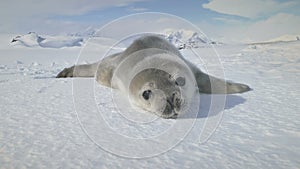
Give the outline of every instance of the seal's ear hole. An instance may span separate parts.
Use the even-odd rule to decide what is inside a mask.
[[[175,84],[178,86],[184,86],[185,84],[185,78],[183,77],[177,77],[175,81]]]
[[[150,97],[152,92],[151,90],[145,90],[142,94],[142,95],[145,100],[149,100]]]

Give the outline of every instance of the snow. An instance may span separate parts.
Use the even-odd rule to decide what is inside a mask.
[[[0,42],[0,82],[1,86],[0,105],[0,168],[284,168],[300,168],[300,113],[300,92],[299,88],[300,62],[299,56],[300,50],[300,41],[286,43],[262,44],[253,46],[241,45],[229,46],[231,45],[218,46],[217,50],[227,79],[250,85],[254,90],[243,94],[227,96],[224,111],[217,110],[209,115],[212,95],[201,95],[199,114],[194,118],[172,120],[158,119],[153,115],[146,113],[139,114],[136,119],[155,120],[150,127],[143,123],[139,124],[132,122],[125,123],[121,115],[113,109],[113,101],[111,97],[111,89],[97,85],[93,79],[55,79],[56,74],[65,67],[71,66],[76,63],[79,54],[89,57],[80,58],[79,62],[85,61],[90,63],[99,59],[106,51],[108,46],[102,43],[104,39],[99,39],[92,41],[90,46],[83,51],[79,47],[63,48],[47,48],[37,47],[37,36],[30,35],[26,42],[30,47],[18,47],[7,45],[11,36],[2,35]],[[164,132],[178,122],[185,124],[195,124],[185,138],[178,144],[165,152],[153,157],[137,159],[125,158],[115,153],[111,153],[99,145],[104,145],[112,149],[120,147],[121,153],[128,152],[136,153],[143,150],[145,154],[153,151],[156,147],[147,146],[141,147],[132,145],[117,139],[113,134],[118,133],[130,137],[150,137]],[[193,50],[201,54],[201,59],[193,58],[193,52],[189,49],[181,50],[184,56],[203,69],[217,75],[220,67],[210,48],[198,48]],[[204,126],[212,128],[205,121],[218,121],[218,117],[222,119],[221,123],[206,142],[201,142],[200,136]],[[103,125],[100,117],[102,113],[114,132],[102,130]],[[158,139],[157,146],[166,146],[168,142]],[[95,85],[92,89],[88,85]],[[112,40],[108,43],[114,44]],[[102,110],[100,115],[98,109]]]

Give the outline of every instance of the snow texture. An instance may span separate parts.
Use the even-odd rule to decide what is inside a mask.
[[[109,169],[116,168],[222,168],[294,168],[300,168],[300,105],[300,78],[300,41],[295,42],[245,46],[221,46],[217,47],[224,70],[227,78],[232,80],[250,85],[253,91],[237,95],[228,95],[221,123],[210,139],[206,143],[199,144],[199,136],[201,132],[201,127],[206,119],[213,119],[216,115],[207,114],[210,107],[210,95],[201,95],[200,112],[196,118],[184,119],[177,119],[188,123],[196,120],[195,125],[185,139],[172,149],[156,157],[139,159],[123,158],[107,152],[97,146],[86,134],[82,129],[77,117],[73,102],[72,83],[74,79],[55,79],[56,74],[64,68],[74,65],[81,48],[17,48],[7,45],[8,36],[1,36],[0,65],[0,82],[1,86],[0,105],[0,168],[105,168]],[[122,122],[110,108],[111,90],[105,87],[101,93],[96,93],[96,98],[104,100],[107,104],[99,105],[107,110],[105,112],[113,128]],[[220,67],[214,67],[216,61],[211,59],[207,48],[196,48],[205,62],[194,60],[190,57],[192,52],[188,49],[181,51],[185,57],[201,67],[210,67],[216,69]],[[40,44],[47,44],[52,47],[60,46],[59,43],[52,43],[32,33],[29,37],[20,42],[29,46],[43,46]],[[83,99],[86,114],[83,120],[90,121],[91,130],[95,128],[92,114],[95,110],[90,105],[96,100],[92,99]],[[121,130],[122,134],[140,133],[140,135],[156,132],[140,128],[140,130],[129,124]],[[106,143],[125,145],[109,135],[102,135],[97,132]],[[89,50],[88,54],[95,60],[100,59],[97,50],[107,50],[106,46],[102,47],[100,43],[95,51]],[[160,124],[175,123],[176,120],[161,120],[157,122],[157,130],[164,128]],[[94,83],[94,79],[82,79],[82,83]],[[147,118],[150,114],[145,113],[139,116]],[[96,90],[102,86],[96,86]]]

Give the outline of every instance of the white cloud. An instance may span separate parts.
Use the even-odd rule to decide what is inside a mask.
[[[271,39],[280,36],[288,34],[300,34],[300,16],[298,16],[290,14],[283,13],[279,13],[265,20],[256,22],[248,28],[247,33],[249,37],[249,40],[252,36],[254,40],[255,39],[262,41]]]
[[[129,7],[127,10],[131,12],[144,12],[148,10],[147,8],[133,7]]]
[[[21,27],[20,22],[29,24],[39,21],[45,20],[50,17],[54,16],[67,15],[71,16],[72,15],[81,15],[94,10],[100,10],[108,7],[121,6],[126,6],[131,3],[139,1],[143,1],[141,0],[81,0],[26,0],[22,1],[16,0],[5,0],[0,2],[1,9],[0,14],[1,25],[4,25],[4,27],[0,28],[0,31],[11,31],[17,27]]]
[[[62,15],[79,15],[93,10],[102,9],[107,7],[116,6],[120,7],[121,6],[125,6],[133,2],[137,2],[142,0],[92,0],[94,1],[88,0],[83,1],[81,0],[63,0],[65,1],[58,0],[43,0],[45,1],[28,0],[24,1],[12,0],[1,2],[2,11],[1,9],[0,14],[9,14],[5,16],[15,15],[13,14],[22,15],[42,15],[47,14],[47,15],[51,14]]]
[[[124,17],[119,20],[115,20],[109,23],[98,32],[95,34],[105,37],[119,40],[125,38],[123,37],[131,36],[142,33],[149,33],[168,34],[172,32],[179,31],[183,31],[183,37],[190,37],[194,32],[203,33],[196,26],[186,20],[179,18],[175,16],[162,13],[158,13],[154,12],[155,13],[144,13],[132,15]]]
[[[246,42],[254,42],[265,41],[284,35],[295,35],[300,34],[300,16],[298,15],[292,14],[300,3],[299,1],[285,1],[281,2],[274,0],[254,0],[250,1],[246,0],[237,0],[233,1],[227,0],[212,0],[208,3],[203,5],[203,7],[220,13],[239,16],[240,16],[252,19],[237,19],[233,17],[227,16],[219,16],[212,19],[222,22],[222,26],[215,28],[214,29],[219,36],[220,37],[224,37],[225,41]],[[214,25],[210,26],[214,28]]]
[[[212,0],[206,4],[202,4],[203,8],[210,9],[210,10],[225,14],[240,16],[248,18],[254,18],[266,15],[267,14],[272,14],[286,9],[295,5],[295,4],[299,4],[299,2],[293,1],[282,2],[278,2],[274,0]]]
[[[115,20],[109,23],[104,27],[102,28],[101,32],[97,32],[102,36],[111,38],[116,39],[124,38],[124,36],[135,35],[133,34],[144,33],[165,33],[164,31],[168,29],[169,30],[193,29],[191,25],[187,25],[184,21],[177,18],[171,15],[167,15],[159,13],[140,13],[142,14],[137,14],[122,18],[119,20]],[[120,27],[121,29],[123,31],[120,31]]]
[[[240,20],[229,18],[220,17],[216,17],[212,19],[223,22],[227,24],[235,25],[236,24],[240,24],[243,22]]]
[[[217,20],[221,20],[225,22],[224,26],[218,27],[214,25],[209,25],[205,30],[209,31],[213,31],[213,34],[209,33],[214,37],[218,37],[221,41],[226,42],[244,42],[248,43],[253,42],[260,42],[265,41],[284,35],[300,35],[300,16],[284,13],[278,13],[264,20],[261,20],[254,22],[233,21],[224,19],[217,18]]]

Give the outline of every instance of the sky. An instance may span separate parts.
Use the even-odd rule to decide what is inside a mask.
[[[300,0],[193,0],[98,0],[21,0],[2,0],[0,3],[0,15],[1,19],[0,26],[0,33],[15,34],[23,34],[32,31],[42,34],[61,34],[81,32],[89,28],[98,28],[118,18],[132,14],[147,12],[159,12],[171,14],[186,19],[201,29],[206,34],[213,39],[217,39],[227,41],[236,41],[251,42],[264,41],[284,35],[300,35]],[[129,28],[130,23],[122,25]]]

